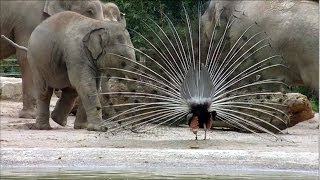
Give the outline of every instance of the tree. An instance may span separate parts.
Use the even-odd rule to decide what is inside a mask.
[[[145,32],[146,25],[144,24],[146,23],[152,27],[156,26],[151,22],[153,21],[160,25],[164,29],[170,28],[166,22],[164,13],[174,22],[176,28],[180,31],[186,31],[186,26],[185,17],[182,4],[184,5],[192,21],[198,20],[197,7],[199,2],[203,4],[207,1],[205,0],[143,0],[113,0],[114,3],[117,4],[120,10],[121,11],[126,14],[127,28],[131,34],[132,42],[136,48],[143,47],[145,43],[142,38],[132,31]],[[153,34],[151,33],[149,34],[144,34],[148,39],[153,38]],[[110,2],[105,0],[101,0],[104,2]]]

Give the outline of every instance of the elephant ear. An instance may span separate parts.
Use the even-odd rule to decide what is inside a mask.
[[[95,29],[91,30],[88,34],[87,33],[83,39],[84,47],[87,54],[91,59],[97,60],[102,54],[104,50],[105,45],[107,40],[107,30],[104,28],[97,28],[99,29]]]
[[[49,15],[51,16],[57,13],[70,10],[71,9],[71,5],[70,2],[69,2],[65,0],[46,0],[45,4],[44,9],[43,11]]]

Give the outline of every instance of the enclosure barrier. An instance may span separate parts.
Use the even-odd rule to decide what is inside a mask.
[[[17,59],[11,58],[7,58],[9,59],[5,59],[0,62],[0,77],[14,77],[21,78],[21,75],[19,66],[17,62]]]

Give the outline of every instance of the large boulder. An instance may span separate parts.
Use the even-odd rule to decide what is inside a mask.
[[[120,112],[125,110],[128,107],[118,106],[119,107],[113,105],[128,103],[131,102],[132,104],[132,100],[128,98],[124,95],[114,95],[104,94],[102,93],[113,92],[127,92],[129,91],[128,86],[124,83],[118,80],[112,79],[110,79],[106,81],[102,81],[101,88],[100,101],[101,101],[103,117],[108,118],[113,116]]]
[[[287,96],[288,97],[284,103],[286,105],[287,105],[288,112],[290,116],[290,122],[288,123],[290,127],[300,122],[310,119],[314,117],[314,113],[312,110],[311,104],[306,96],[299,93],[288,93]]]
[[[22,101],[22,80],[21,78],[5,77],[0,77],[0,94],[1,100],[7,100],[18,101]]]
[[[289,93],[285,94],[280,93],[267,97],[261,97],[260,100],[265,102],[272,103],[276,103],[282,106],[275,105],[277,106],[274,107],[284,112],[288,115],[288,118],[284,117],[281,118],[282,122],[278,119],[274,118],[269,121],[269,123],[275,126],[281,130],[291,127],[299,123],[310,119],[314,117],[314,113],[312,110],[310,102],[306,96],[299,93]],[[216,120],[214,121],[213,122],[213,128],[222,128],[235,129],[234,127],[229,124],[228,124],[223,121]],[[276,130],[269,126],[264,126],[264,123],[257,121],[254,122],[256,123],[271,131],[272,131]],[[252,115],[258,117],[262,116],[257,113]],[[244,129],[237,129],[241,131],[247,131]],[[255,131],[259,132],[261,131],[257,130]],[[256,101],[259,99],[255,100]]]

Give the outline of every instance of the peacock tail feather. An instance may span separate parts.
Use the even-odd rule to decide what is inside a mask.
[[[183,6],[186,25],[184,32],[178,31],[173,22],[168,16],[164,15],[166,22],[170,28],[163,28],[152,20],[145,22],[147,30],[154,35],[152,39],[148,39],[143,33],[132,30],[145,41],[147,51],[131,47],[141,56],[145,57],[146,62],[135,61],[123,57],[124,61],[132,63],[132,70],[126,70],[119,68],[109,68],[110,70],[117,71],[127,74],[127,77],[111,77],[111,79],[124,83],[136,90],[114,91],[101,93],[110,97],[124,97],[127,101],[122,103],[108,105],[116,108],[123,107],[120,111],[105,120],[109,128],[109,132],[118,132],[124,129],[133,129],[138,132],[144,132],[162,125],[169,126],[186,122],[194,128],[211,128],[212,121],[224,121],[233,127],[254,133],[265,132],[278,140],[279,136],[274,133],[281,133],[281,129],[285,129],[288,116],[280,100],[286,95],[278,91],[286,88],[286,84],[273,72],[281,72],[284,67],[281,56],[276,54],[270,45],[268,36],[260,29],[258,24],[254,23],[246,27],[240,34],[233,33],[231,28],[234,22],[245,20],[234,16],[230,16],[215,22],[214,28],[209,36],[209,42],[204,42],[201,23],[200,5],[198,8],[199,16],[196,27]],[[274,125],[273,120],[277,120],[284,123],[278,126]],[[273,77],[269,77],[264,74],[273,74]],[[111,54],[117,57],[121,55]],[[134,99],[130,103],[129,99]]]

